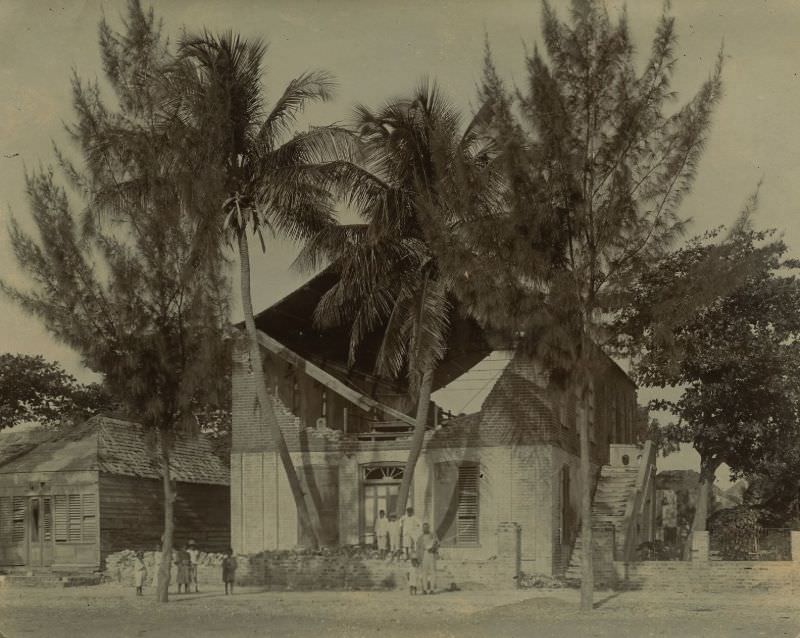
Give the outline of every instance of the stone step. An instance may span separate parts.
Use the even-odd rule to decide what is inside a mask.
[[[85,574],[63,575],[55,574],[40,573],[36,574],[10,574],[0,575],[0,587],[9,588],[28,587],[47,588],[97,585],[102,582],[102,575],[98,574]]]

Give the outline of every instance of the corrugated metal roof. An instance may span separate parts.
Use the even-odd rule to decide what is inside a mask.
[[[159,447],[143,426],[133,422],[97,416],[75,428],[65,431],[35,431],[0,436],[0,474],[35,472],[96,470],[119,475],[159,479]],[[229,485],[229,471],[223,460],[215,454],[211,441],[202,435],[193,436],[185,435],[175,439],[171,456],[171,471],[173,479],[180,482]]]

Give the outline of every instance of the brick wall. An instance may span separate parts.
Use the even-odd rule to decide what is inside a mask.
[[[800,594],[800,564],[792,561],[773,562],[769,561],[709,561],[705,562],[663,561],[646,561],[639,563],[615,563],[615,568],[620,588],[661,590],[682,593],[705,592],[715,593],[757,591],[783,591]]]

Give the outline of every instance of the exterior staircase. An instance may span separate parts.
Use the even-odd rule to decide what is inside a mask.
[[[639,471],[639,467],[604,465],[601,470],[592,506],[592,529],[607,529],[613,526],[616,552],[620,556],[625,546],[626,522],[626,511],[630,497],[635,490]],[[566,574],[566,581],[571,582],[580,581],[583,546],[580,532],[578,534],[573,549],[569,565]]]

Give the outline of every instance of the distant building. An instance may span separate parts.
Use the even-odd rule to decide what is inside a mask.
[[[163,492],[160,472],[144,428],[134,423],[103,417],[93,417],[79,427],[62,431],[33,431],[0,433],[0,568],[23,567],[69,571],[99,569],[107,554],[124,549],[157,549],[163,529]],[[177,439],[172,456],[172,475],[176,483],[175,519],[177,543],[193,538],[204,549],[221,551],[229,545],[229,473],[227,465],[214,451],[210,441],[201,436]]]
[[[415,473],[410,502],[422,519],[432,523],[442,540],[443,552],[468,559],[489,558],[497,553],[497,526],[503,522],[517,522],[521,528],[521,568],[528,573],[557,574],[565,572],[579,527],[578,422],[588,420],[594,475],[612,459],[633,482],[641,455],[632,444],[639,438],[635,384],[607,357],[593,379],[591,394],[585,402],[549,385],[545,369],[521,356],[513,356],[503,372],[486,383],[490,390],[479,412],[451,419],[433,404],[423,451]],[[330,545],[372,544],[374,520],[380,510],[393,511],[407,456],[413,420],[408,416],[403,385],[372,375],[381,332],[367,336],[354,367],[347,366],[348,327],[322,332],[313,327],[312,315],[319,299],[336,281],[328,270],[256,317],[265,359],[265,372],[275,411],[307,495],[321,516],[323,543]],[[306,531],[300,527],[293,498],[270,434],[260,417],[247,348],[240,342],[233,355],[233,429],[231,467],[231,531],[234,550],[243,553],[294,547],[303,542]],[[434,389],[441,388],[480,363],[495,350],[505,347],[454,311],[448,353],[435,374]],[[622,528],[626,495],[635,488],[631,481],[625,492],[613,491],[623,510],[608,519]],[[622,531],[616,541],[625,544]]]

